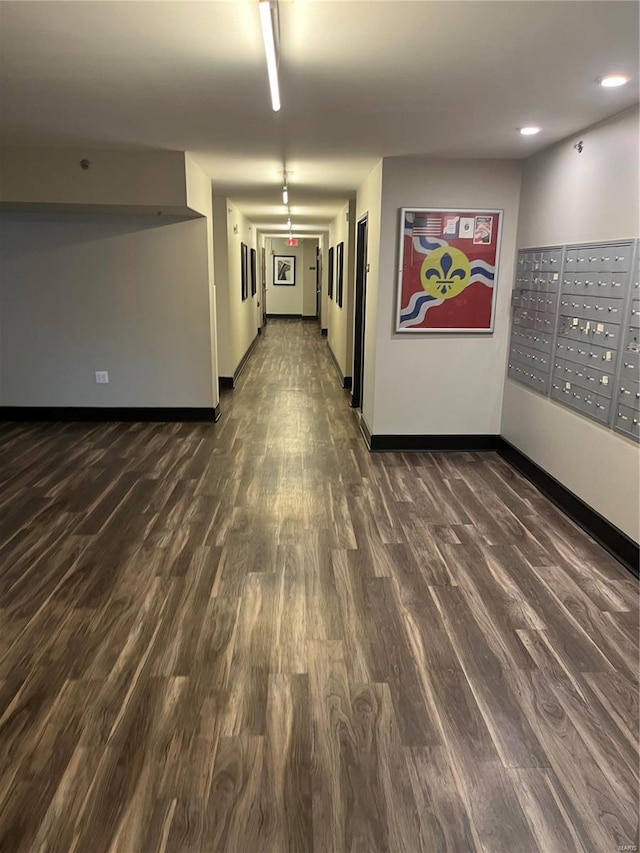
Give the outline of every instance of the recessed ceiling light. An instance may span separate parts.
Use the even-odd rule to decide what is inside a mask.
[[[608,75],[598,79],[601,86],[608,88],[618,87],[627,83],[630,79],[629,75],[617,74]]]
[[[529,135],[534,135],[540,132],[541,128],[537,126],[527,126],[520,128],[520,134],[528,136]]]

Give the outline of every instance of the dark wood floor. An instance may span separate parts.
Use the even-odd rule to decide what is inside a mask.
[[[216,425],[3,425],[0,429],[0,851],[18,851],[222,851],[256,853],[368,851],[526,853],[530,851],[614,851],[637,842],[638,590],[633,578],[495,454],[368,454],[315,324],[272,321],[238,388],[223,398],[223,419]]]

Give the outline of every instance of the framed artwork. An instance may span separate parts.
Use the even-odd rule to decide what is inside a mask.
[[[340,242],[337,246],[336,253],[336,301],[338,306],[342,308],[343,302],[344,272],[344,243]]]
[[[246,244],[242,242],[241,245],[241,297],[243,301],[247,299],[248,295],[248,248]]]
[[[250,267],[251,289],[251,295],[255,296],[257,292],[257,256],[255,248],[251,248],[250,253]]]
[[[399,247],[399,262],[395,332],[402,333],[493,333],[502,217],[502,210],[402,208],[400,212]]]
[[[329,299],[333,299],[334,285],[334,248],[332,247],[328,249],[328,295]]]
[[[273,285],[295,286],[295,256],[283,255],[274,255],[273,262]]]

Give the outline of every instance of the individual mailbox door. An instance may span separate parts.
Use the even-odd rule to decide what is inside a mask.
[[[561,315],[559,319],[558,333],[561,338],[566,337],[574,339],[580,338],[581,334],[580,328],[581,318],[574,317],[566,315]]]
[[[586,257],[585,269],[591,274],[598,271],[601,265],[601,257],[599,247],[587,246],[584,250]]]
[[[562,250],[553,250],[546,252],[546,270],[552,273],[559,273],[561,268],[562,260]]]
[[[640,300],[636,300],[634,299],[631,304],[630,312],[629,325],[634,328],[640,328]]]
[[[621,384],[618,395],[618,400],[621,405],[625,405],[637,411],[640,411],[640,383],[631,381],[626,381]]]
[[[577,265],[578,249],[566,249],[564,271],[567,275],[575,273],[577,270]]]
[[[640,438],[640,415],[635,411],[623,405],[616,406],[615,424],[616,428],[637,438]]]
[[[578,342],[563,338],[558,338],[556,346],[557,356],[574,360],[576,360],[575,354]]]
[[[611,277],[611,286],[610,291],[607,295],[617,298],[624,298],[626,289],[626,285],[628,278],[628,274],[618,272],[614,272]]]
[[[611,267],[613,271],[621,272],[630,270],[631,264],[633,246],[631,244],[627,245],[612,246],[612,254]]]
[[[622,362],[620,375],[622,383],[626,380],[632,380],[636,382],[640,381],[640,371],[639,362],[640,360],[637,353],[624,352],[622,356]]]
[[[598,294],[607,295],[611,289],[612,272],[601,272],[596,272],[595,276],[597,288],[596,291]]]
[[[589,258],[589,247],[578,247],[576,255],[576,271],[584,273],[590,271],[591,268]]]
[[[615,324],[595,321],[590,323],[590,336],[593,343],[600,346],[615,349],[619,347],[621,335],[621,327]]]
[[[582,300],[572,294],[565,294],[563,293],[560,298],[560,310],[562,314],[569,315],[578,314],[578,316],[582,316],[580,312],[583,306]]]
[[[600,271],[613,271],[614,267],[614,249],[610,246],[600,248]]]
[[[580,276],[580,287],[573,292],[584,294],[582,295],[594,295],[597,293],[598,283],[598,273],[590,272],[586,272]]]
[[[582,284],[580,276],[573,275],[563,277],[562,288],[563,297],[578,293],[582,295],[581,286]]]
[[[552,381],[551,394],[551,398],[565,405],[571,406],[573,398],[573,387],[571,381],[565,381],[560,379]]]
[[[591,402],[594,408],[593,413],[593,417],[601,423],[608,423],[610,419],[610,415],[612,403],[611,399],[609,399],[597,394],[593,394]]]

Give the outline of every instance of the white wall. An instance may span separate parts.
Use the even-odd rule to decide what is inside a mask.
[[[354,243],[355,223],[355,199],[345,204],[330,226],[328,245],[334,249],[334,269],[333,298],[328,301],[327,321],[328,335],[328,343],[344,377],[352,377],[353,354],[354,269],[355,261]],[[344,242],[343,269],[343,303],[341,308],[337,303],[338,275],[337,247],[340,242]]]
[[[367,259],[369,267],[366,283],[364,363],[364,374],[362,384],[362,415],[370,431],[373,420],[375,393],[375,372],[377,335],[380,247],[382,204],[382,182],[383,164],[381,159],[357,190],[356,205],[356,223],[366,215],[368,219],[367,250]]]
[[[321,288],[320,311],[320,325],[323,330],[328,329],[328,312],[329,308],[328,291],[328,256],[329,236],[328,232],[321,234],[319,239],[319,243],[321,255]]]
[[[528,159],[524,165],[517,243],[519,248],[635,237],[639,234],[638,185],[638,109],[633,109],[586,130]],[[606,518],[638,542],[639,535],[640,449],[633,442],[507,380],[505,390],[501,432],[505,438]],[[583,154],[578,154],[572,144],[580,138],[584,143]]]
[[[286,239],[274,238],[267,238],[266,243],[267,269],[267,281],[266,304],[267,314],[277,314],[301,316],[303,312],[303,293],[304,269],[303,244],[299,243],[296,247],[286,246]],[[287,255],[295,257],[295,286],[273,285],[273,261],[274,255]]]
[[[303,284],[302,313],[304,317],[315,317],[317,312],[316,305],[316,250],[318,246],[318,240],[315,238],[306,238],[301,241],[303,252],[302,262],[303,268]]]
[[[216,291],[214,275],[213,203],[211,180],[201,167],[189,154],[185,154],[186,203],[188,208],[198,212],[205,217],[207,241],[207,264],[209,287],[209,320],[211,343],[211,358],[212,392],[217,406],[218,398],[218,383],[217,320]]]
[[[161,209],[170,213],[187,208],[187,191],[185,177],[185,153],[180,151],[153,151],[54,149],[26,149],[4,148],[0,153],[0,202],[16,204],[111,207],[133,207],[152,210]],[[91,167],[84,171],[79,164],[85,158],[90,160]],[[194,184],[192,184],[192,200],[194,197]]]
[[[261,329],[263,325],[263,314],[266,309],[266,298],[262,286],[263,280],[262,257],[262,252],[264,248],[265,260],[264,280],[266,289],[266,267],[269,262],[267,252],[267,238],[262,232],[258,231],[257,236],[258,254],[257,258],[258,272],[258,289],[256,309],[258,320],[258,327]]]
[[[214,197],[214,256],[217,302],[218,352],[218,368],[220,377],[232,377],[257,334],[260,323],[258,304],[260,288],[258,241],[255,227],[238,209],[231,199]],[[248,284],[248,298],[243,301],[241,286],[241,246],[243,242],[247,245],[249,273]],[[250,251],[256,248],[257,293],[252,297],[250,275]]]
[[[139,216],[4,214],[0,231],[0,297],[2,304],[1,358],[3,406],[181,406],[210,407],[218,404],[212,367],[207,232],[206,219],[175,221]],[[111,376],[109,385],[95,385],[95,370],[107,370]]]
[[[638,141],[640,132],[638,107],[635,107],[583,131],[527,159],[524,164],[518,227],[518,248],[638,237],[639,231],[639,170]],[[583,153],[579,153],[572,147],[578,139],[584,142]]]
[[[382,212],[380,236],[380,263],[378,280],[374,402],[372,415],[369,407],[371,390],[366,388],[369,372],[365,376],[366,421],[374,434],[499,434],[509,327],[510,295],[514,269],[516,229],[520,183],[520,164],[514,161],[469,161],[403,157],[383,159]],[[399,209],[410,206],[497,209],[504,211],[497,286],[495,329],[493,334],[457,335],[398,335],[393,332],[397,282]]]

